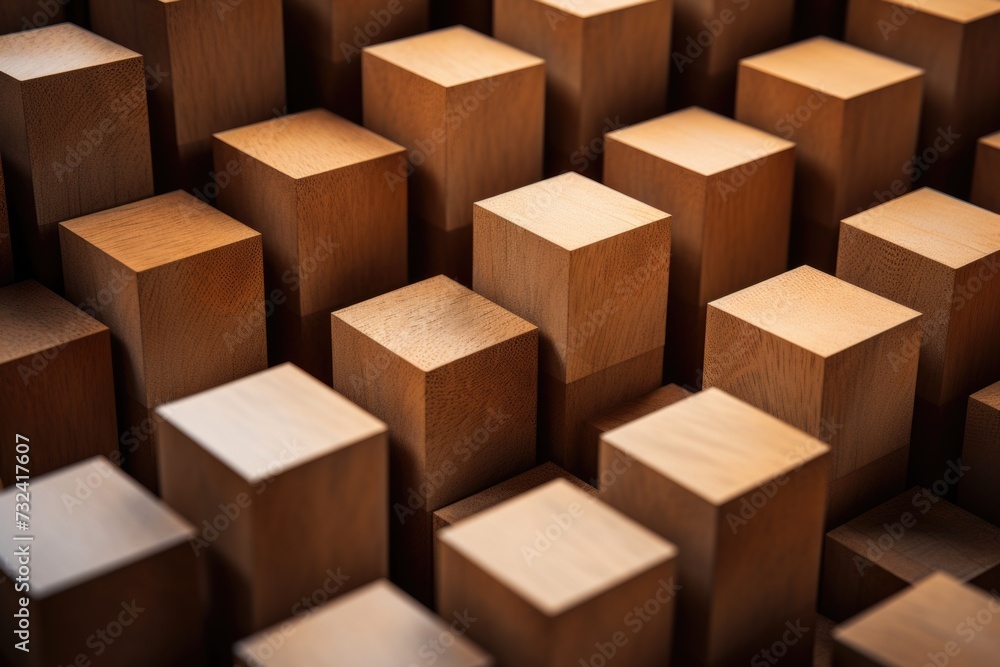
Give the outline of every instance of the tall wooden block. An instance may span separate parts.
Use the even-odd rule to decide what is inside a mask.
[[[670,43],[673,0],[602,0],[595,2],[566,2],[562,0],[494,0],[494,33],[497,38],[545,59],[546,79],[546,174],[555,174],[569,170],[580,171],[594,177],[599,175],[604,132],[665,113],[667,84],[670,67]]]
[[[995,38],[1000,31],[1000,8],[994,0],[922,0],[918,4],[901,0],[850,0],[845,35],[845,40],[864,49],[924,68],[926,84],[917,154],[908,176],[919,178],[921,183],[963,197],[968,196],[977,138],[997,129],[997,118],[1000,114],[1000,90],[992,73],[1000,67],[1000,42]]]
[[[11,232],[10,227],[3,174],[2,163],[0,163],[0,286],[8,284],[14,280],[14,269]]]
[[[677,545],[679,577],[684,585],[678,599],[677,653],[699,665],[730,665],[746,662],[786,630],[785,623],[799,619],[807,628],[813,626],[829,472],[828,447],[816,439],[717,389],[709,389],[602,435],[600,461],[603,500]],[[789,664],[810,664],[812,641],[811,635],[789,647]],[[760,575],[780,570],[780,581]]]
[[[708,307],[705,365],[705,386],[719,388],[828,443],[831,449],[828,527],[838,525],[904,489],[917,371],[917,357],[902,354],[907,346],[920,341],[919,313],[807,266],[799,268],[712,302]]]
[[[157,192],[195,188],[211,198],[215,185],[212,169],[212,134],[285,114],[285,83],[281,0],[89,0],[90,18],[94,31],[143,54],[146,68]]]
[[[604,168],[604,184],[672,215],[672,261],[667,325],[666,370],[668,378],[698,386],[701,377],[707,303],[782,272],[786,269],[794,171],[794,143],[699,108],[689,108],[608,134]]]
[[[394,579],[423,601],[431,596],[432,512],[527,469],[535,460],[538,333],[535,326],[441,275],[336,312],[332,316],[333,387],[388,424],[391,449],[392,478],[391,485]]]
[[[25,495],[15,484],[16,478],[5,478],[9,485],[0,495],[0,507],[10,518],[1,536],[9,546],[0,553],[0,568],[4,575],[0,590],[0,607],[9,620],[19,611],[28,619],[25,637],[13,632],[0,648],[5,664],[15,667],[98,664],[113,667],[202,665],[204,613],[199,560],[192,549],[193,527],[104,458],[95,457],[54,472],[30,479],[30,514],[22,518],[29,525],[17,530],[14,514]],[[43,442],[30,442],[29,458]],[[8,632],[16,630],[17,621],[9,621]],[[21,567],[31,571],[29,575],[18,574]],[[23,652],[14,645],[25,640]]]
[[[376,667],[396,667],[431,663],[443,667],[490,667],[494,664],[490,657],[463,635],[467,627],[479,621],[466,613],[443,621],[386,580],[380,580],[295,618],[238,642],[233,650],[236,667],[314,667],[319,664]]]
[[[975,393],[969,398],[961,461],[970,468],[958,487],[958,500],[959,504],[994,524],[1000,525],[1000,498],[996,492],[996,481],[1000,476],[1000,381]]]
[[[958,666],[994,665],[1000,652],[1000,623],[992,622],[1000,611],[1000,598],[963,584],[948,574],[938,571],[865,613],[834,629],[833,634],[834,647],[833,662],[834,667],[886,667],[904,665],[946,664]]]
[[[796,142],[796,166],[791,249],[792,264],[805,263],[832,273],[836,260],[838,227],[841,219],[908,190],[911,179],[906,167],[915,154],[923,88],[922,70],[825,38],[818,37],[740,61],[735,119]]]
[[[531,667],[590,664],[592,657],[602,658],[598,643],[611,642],[622,665],[666,665],[670,655],[677,584],[674,579],[677,549],[670,543],[598,501],[565,480],[556,480],[438,532],[438,612],[446,618],[466,611],[480,620],[468,628],[468,635],[497,658],[497,664]]]
[[[67,21],[66,3],[70,1],[46,3],[35,0],[9,0],[0,7],[0,34],[12,33],[16,31],[29,30]]]
[[[828,533],[825,540],[821,595],[821,606],[824,613],[835,621],[844,621],[938,570],[987,590],[1000,586],[1000,529],[941,498],[928,489],[915,487]],[[956,463],[948,479],[955,482],[968,472]]]
[[[154,190],[142,56],[67,22],[42,29],[0,36],[0,144],[12,223],[17,226],[32,276],[54,289],[62,289],[58,222],[148,197]]]
[[[972,188],[971,201],[974,204],[1000,214],[1000,132],[981,138],[978,142]]]
[[[665,327],[671,235],[669,215],[572,172],[480,202],[475,205],[473,281],[475,291],[540,327],[540,443],[555,462],[588,481],[596,473],[596,452],[584,452],[578,445],[583,421],[660,386]]]
[[[212,557],[217,619],[230,619],[236,638],[250,634],[293,615],[296,603],[322,588],[332,572],[345,577],[335,592],[345,592],[388,574],[388,446],[386,425],[293,365],[285,364],[160,407],[158,411],[165,421],[160,442],[160,483],[163,499],[199,528],[194,547]]]

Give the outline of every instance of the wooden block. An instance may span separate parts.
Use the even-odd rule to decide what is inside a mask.
[[[143,54],[146,68],[157,192],[195,188],[206,193],[215,187],[212,165],[212,134],[285,114],[285,82],[281,0],[89,0],[90,18],[94,31]]]
[[[995,592],[991,595],[962,583],[946,573],[938,572],[925,577],[918,583],[868,611],[835,628],[833,632],[834,649],[833,666],[838,667],[883,666],[939,664],[962,665],[993,665],[1000,654],[1000,623],[991,622],[1000,611],[1000,601]]]
[[[29,527],[24,531],[14,529],[15,504],[25,502],[22,491],[11,483],[0,495],[0,506],[11,519],[3,530],[3,539],[9,546],[0,553],[0,568],[5,576],[0,587],[0,602],[4,615],[11,619],[27,599],[28,634],[25,652],[15,649],[16,633],[0,646],[6,665],[21,667],[98,664],[110,667],[202,665],[204,605],[201,596],[199,562],[191,547],[194,528],[102,457],[95,457],[38,478],[31,470]],[[18,570],[25,567],[21,549],[27,549],[29,590]],[[32,440],[29,456],[45,444]],[[10,621],[7,627],[14,631],[17,621]],[[30,541],[15,541],[30,536]]]
[[[829,619],[824,616],[817,614],[815,622],[815,644],[812,667],[831,667],[832,663],[833,644],[831,634],[835,624]]]
[[[432,614],[389,582],[381,579],[339,599],[237,643],[233,649],[236,667],[314,667],[319,664],[336,665],[363,665],[367,667],[395,667],[430,663],[443,667],[491,667],[493,663],[490,657],[463,635],[467,626],[478,621],[467,614],[445,621]]]
[[[160,407],[157,412],[164,420],[160,444],[160,482],[163,498],[198,528],[195,551],[209,555],[214,566],[215,618],[230,619],[236,638],[256,632],[293,614],[297,602],[323,587],[331,572],[346,575],[336,592],[340,594],[388,574],[388,449],[387,426],[295,366],[285,364]]]
[[[978,143],[975,165],[971,199],[971,203],[996,213],[1000,213],[1000,132],[981,138]]]
[[[401,186],[409,170],[412,216],[448,231],[472,224],[472,203],[535,181],[541,177],[544,61],[460,25],[367,48],[363,52],[365,126],[407,148],[409,161],[399,159],[389,181]]]
[[[910,177],[904,170],[915,151],[923,87],[922,70],[825,38],[818,37],[740,61],[735,119],[796,142],[796,166],[791,249],[792,265],[804,263],[832,272],[836,259],[838,227],[841,219],[909,189]]]
[[[786,268],[794,170],[794,143],[698,108],[689,108],[608,134],[604,168],[604,184],[661,210],[672,212],[672,258],[667,330],[667,377],[693,385],[701,378],[706,304],[713,300],[783,272]]]
[[[594,177],[599,176],[604,132],[665,113],[667,84],[670,67],[670,41],[673,4],[671,0],[600,0],[593,2],[558,0],[494,0],[494,33],[497,38],[546,59],[546,174],[555,174],[569,170],[580,171]]]
[[[785,623],[798,619],[805,627],[813,624],[829,474],[829,448],[820,441],[719,390],[708,389],[602,435],[600,448],[601,499],[679,546],[678,573],[684,587],[678,598],[677,652],[699,665],[731,665],[746,662],[786,630]],[[806,636],[789,648],[789,659],[807,663],[812,653],[812,636]],[[781,571],[780,583],[760,573]]]
[[[62,289],[57,223],[150,196],[154,191],[142,57],[135,53],[67,22],[35,31],[0,36],[0,129],[0,141],[11,222],[18,227],[31,274],[53,289]]]
[[[1000,476],[1000,381],[975,393],[969,399],[961,461],[970,468],[958,487],[958,500],[959,504],[994,524],[1000,525],[1000,501],[996,492],[996,481]]]
[[[468,628],[468,636],[496,656],[498,664],[531,667],[589,664],[592,657],[602,658],[598,643],[610,643],[622,665],[667,664],[670,655],[674,612],[676,547],[585,493],[566,480],[556,480],[440,531],[437,542],[438,612],[446,618],[466,612],[480,620]]]
[[[431,596],[432,512],[527,469],[535,460],[538,333],[536,327],[441,275],[333,313],[332,318],[333,387],[387,424],[391,443],[393,536],[392,570],[395,581],[424,602]]]
[[[324,309],[311,315],[299,316],[287,308],[282,308],[272,300],[275,315],[267,321],[273,332],[268,333],[268,357],[272,365],[281,362],[293,363],[328,385],[332,385],[332,371],[330,315],[331,309]],[[265,308],[270,307],[266,301]]]
[[[31,0],[9,0],[0,7],[0,35],[18,31],[35,29],[67,20],[66,4],[71,0],[51,0],[47,1]]]
[[[466,286],[471,287],[472,281],[472,260],[473,226],[469,225],[450,231],[446,231],[435,225],[416,220],[411,220],[409,237],[410,243],[410,282],[416,282],[439,275],[444,275]]]
[[[903,489],[917,372],[917,357],[900,356],[900,350],[920,337],[917,312],[809,267],[804,266],[712,302],[708,307],[706,350],[705,386],[719,388],[828,443],[831,448],[831,479],[827,526],[836,526]]]
[[[1000,91],[991,72],[1000,67],[1000,42],[995,38],[1000,31],[1000,7],[995,0],[921,0],[918,4],[901,0],[850,0],[844,40],[867,50],[925,69],[926,92],[923,103],[918,151],[912,170],[922,184],[963,197],[968,196],[977,138],[997,129],[997,118],[1000,114]]]
[[[11,232],[9,222],[3,173],[2,164],[0,162],[0,286],[8,284],[14,280],[14,269]]]

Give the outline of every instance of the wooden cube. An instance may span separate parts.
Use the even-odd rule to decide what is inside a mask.
[[[1000,132],[981,138],[978,143],[975,165],[971,198],[971,202],[976,205],[1000,214]]]
[[[677,545],[679,577],[685,587],[678,596],[678,652],[701,665],[731,665],[750,661],[772,638],[780,636],[789,620],[813,625],[829,474],[828,447],[816,439],[719,390],[709,389],[601,435],[601,499]],[[789,658],[807,664],[812,652],[811,635],[789,647]],[[780,579],[762,577],[760,573],[781,571]]]
[[[667,330],[667,378],[692,384],[700,383],[707,303],[786,270],[794,168],[794,143],[698,108],[690,108],[607,134],[604,170],[604,184],[672,215],[672,258]]]
[[[590,664],[592,657],[602,658],[599,645],[608,642],[621,665],[667,664],[670,655],[676,591],[676,547],[585,493],[566,480],[556,480],[440,531],[437,540],[438,612],[446,618],[466,612],[480,620],[468,628],[468,636],[497,657],[498,664],[532,667]]]
[[[977,138],[997,129],[997,118],[1000,114],[1000,90],[992,73],[1000,67],[1000,7],[992,0],[924,0],[914,3],[903,0],[850,0],[844,40],[867,50],[923,68],[925,72],[926,91],[923,104],[918,152],[913,161],[914,171],[922,184],[963,197],[968,196]]]
[[[673,4],[671,0],[601,0],[597,2],[567,2],[563,0],[494,0],[494,33],[497,38],[546,59],[546,173],[551,174],[573,169],[595,177],[599,175],[604,132],[665,113],[668,75],[670,70],[670,41]]]
[[[0,98],[7,101],[0,109],[0,142],[12,222],[19,229],[31,274],[53,289],[62,289],[57,223],[153,195],[153,177],[142,56],[67,22],[46,28],[0,36]]]
[[[922,579],[918,583],[868,611],[835,628],[833,632],[834,649],[833,666],[838,667],[887,667],[901,665],[993,665],[1000,654],[1000,623],[992,622],[1000,612],[1000,600],[995,592],[989,594],[964,584],[944,572],[937,572]]]
[[[958,502],[962,506],[994,524],[1000,525],[1000,498],[996,492],[996,481],[1000,476],[1000,381],[975,393],[969,398],[961,461],[970,468],[958,487]]]
[[[1000,586],[1000,529],[941,498],[930,489],[915,487],[828,533],[825,540],[821,595],[821,605],[824,613],[836,622],[853,616],[939,570],[987,590]],[[948,479],[956,483],[967,472],[964,465],[955,464]],[[950,485],[942,481],[944,490]]]
[[[256,632],[289,616],[297,602],[323,586],[331,571],[345,576],[336,592],[340,594],[388,574],[388,449],[386,425],[293,365],[284,364],[222,386],[161,406],[157,411],[165,421],[160,442],[160,484],[163,498],[197,527],[195,550],[209,555],[217,568],[214,582],[218,618],[232,618],[237,637]]]
[[[829,527],[836,526],[904,489],[917,370],[917,356],[903,357],[902,350],[920,338],[919,313],[805,265],[711,303],[708,308],[705,365],[705,387],[718,387],[831,445]]]
[[[314,667],[318,664],[375,667],[396,667],[429,663],[445,667],[492,667],[492,659],[464,635],[466,628],[479,620],[465,613],[443,621],[386,580],[379,580],[325,605],[296,614],[294,618],[238,642],[233,650],[236,667]]]
[[[3,175],[2,163],[0,163],[0,286],[8,284],[14,280],[14,268],[11,236]]]
[[[195,189],[211,200],[223,183],[216,184],[212,166],[212,133],[286,114],[281,0],[89,0],[90,20],[94,31],[141,53],[146,64],[157,193],[179,188]]]
[[[740,61],[735,119],[796,142],[796,167],[790,254],[794,265],[804,263],[832,272],[836,260],[838,227],[841,219],[908,190],[911,177],[906,169],[915,153],[923,88],[923,71],[830,39],[818,37]]]
[[[0,647],[6,666],[25,667],[98,664],[111,667],[202,665],[204,608],[199,561],[192,547],[193,527],[104,458],[94,457],[37,478],[30,472],[30,507],[24,528],[15,527],[15,510],[27,494],[15,485],[17,478],[5,478],[9,485],[0,495],[0,507],[9,518],[1,536],[9,547],[0,552],[0,568],[5,576],[0,587],[0,607],[10,620],[19,612],[26,622],[10,621],[7,628],[14,631]],[[45,443],[31,439],[27,454],[30,460]],[[18,637],[18,624],[25,633]],[[23,641],[24,651],[15,645]]]

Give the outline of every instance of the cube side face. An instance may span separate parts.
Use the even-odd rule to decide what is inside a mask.
[[[977,149],[971,198],[971,203],[996,213],[1000,213],[1000,148],[980,140]]]
[[[859,553],[837,538],[835,531],[827,534],[824,544],[820,589],[820,608],[825,615],[838,623],[845,620],[904,589],[911,584],[890,573],[878,563],[881,553],[877,544],[863,552]]]
[[[952,311],[951,326],[948,331],[941,396],[941,402],[952,401],[964,401],[966,396],[1000,376],[1000,352],[997,348],[1000,333],[1000,252],[996,252],[957,271]]]
[[[0,168],[0,287],[14,281],[14,270],[9,218],[2,165]],[[0,117],[2,117],[2,111],[0,111]]]
[[[961,505],[995,525],[1000,525],[1000,504],[997,500],[995,482],[1000,471],[1000,400],[994,406],[973,396],[969,401],[962,454],[962,461],[971,468],[958,486],[958,500]]]

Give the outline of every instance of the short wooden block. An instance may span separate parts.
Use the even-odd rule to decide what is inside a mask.
[[[157,193],[180,188],[195,189],[211,200],[223,184],[212,171],[212,134],[285,114],[285,78],[281,0],[89,0],[90,18],[94,31],[143,54],[146,64]]]
[[[917,356],[903,357],[902,350],[920,338],[919,313],[805,265],[709,304],[707,322],[705,387],[718,387],[831,445],[831,479],[827,526],[837,526],[903,489],[917,373]]]
[[[0,463],[0,478],[12,482],[15,478],[14,436],[19,433],[32,441],[30,475],[38,475],[99,454],[116,456],[116,423],[110,334],[108,328],[34,281],[26,281],[0,288],[0,384],[3,388],[4,400],[0,402],[0,420],[10,440],[3,444],[4,455]]]
[[[706,303],[783,272],[786,268],[794,170],[794,143],[698,108],[690,108],[607,134],[604,170],[604,184],[672,215],[672,257],[667,329],[667,377],[694,385],[701,379]]]
[[[903,178],[908,179],[916,174],[922,184],[963,197],[968,196],[977,138],[997,129],[997,118],[1000,114],[1000,90],[992,73],[1000,67],[1000,8],[994,0],[921,0],[917,3],[900,0],[850,0],[844,40],[867,50],[923,68],[926,84],[917,154]]]
[[[667,664],[670,655],[677,584],[674,579],[677,548],[564,480],[556,480],[440,531],[437,538],[438,612],[446,618],[466,612],[480,620],[468,628],[468,635],[497,658],[497,664],[530,667],[589,664],[594,656],[601,658],[600,644],[613,643],[616,659],[623,665]]]
[[[785,631],[788,620],[813,625],[829,473],[829,448],[820,441],[719,390],[708,389],[602,435],[600,457],[601,499],[679,546],[679,577],[685,586],[678,598],[677,652],[699,665],[730,665],[746,662]],[[789,647],[789,659],[807,665],[813,649],[811,635]],[[760,573],[781,571],[780,585]]]
[[[735,119],[796,142],[796,166],[791,249],[792,264],[806,263],[822,270],[832,271],[836,260],[838,227],[841,219],[908,190],[910,179],[905,166],[913,157],[917,138],[923,87],[922,70],[825,38],[818,37],[740,61]]]
[[[833,632],[834,649],[833,666],[838,667],[892,667],[906,665],[944,665],[985,666],[995,664],[1000,651],[1000,623],[995,622],[1000,610],[1000,598],[963,584],[948,574],[937,572],[926,577],[916,584],[872,609],[835,628]]]
[[[464,636],[466,628],[479,621],[465,612],[443,621],[386,580],[380,580],[316,609],[236,643],[233,650],[236,667],[315,667],[319,665],[354,665],[368,667],[396,667],[431,663],[440,667],[490,667],[494,664],[489,656]]]
[[[216,618],[230,618],[238,637],[253,633],[294,614],[296,602],[322,588],[331,571],[347,577],[336,583],[340,594],[388,574],[388,446],[386,425],[293,365],[284,364],[222,386],[159,407],[158,413],[163,419],[159,453],[162,498],[196,526],[195,551],[209,554],[215,566]]]
[[[200,586],[200,564],[190,544],[195,529],[164,504],[152,496],[103,457],[95,457],[40,477],[32,476],[30,483],[30,511],[27,530],[14,530],[15,504],[26,502],[11,477],[9,486],[0,494],[0,507],[10,518],[1,536],[9,546],[0,553],[0,568],[5,576],[0,587],[0,605],[9,619],[27,602],[28,636],[25,652],[15,649],[16,631],[0,647],[5,663],[14,667],[99,664],[110,667],[173,667],[202,664],[204,609]],[[24,577],[18,574],[27,553],[30,589],[23,588]],[[44,443],[32,441],[29,457]],[[10,621],[7,628],[15,630],[18,621]],[[31,541],[11,541],[31,535]]]
[[[1000,497],[997,493],[996,483],[1000,476],[1000,381],[973,394],[969,399],[961,461],[970,468],[958,486],[958,500],[959,504],[994,524],[1000,525]]]
[[[0,98],[6,101],[0,108],[0,151],[3,157],[11,223],[19,228],[31,274],[53,289],[62,289],[57,222],[141,199],[153,194],[153,177],[142,56],[67,22],[38,30],[0,36]]]
[[[604,132],[665,113],[668,75],[670,71],[670,41],[673,1],[669,0],[600,0],[596,2],[568,2],[564,0],[494,0],[494,33],[497,38],[544,58],[546,70],[546,174],[556,174],[569,170],[579,171],[593,177],[599,176]]]
[[[541,59],[463,27],[457,26],[366,48],[363,53],[364,126],[406,147],[408,159],[398,159],[395,170],[386,175],[386,181],[402,188],[409,177],[411,216],[449,232],[472,224],[472,203],[536,181],[541,178],[545,64]]]
[[[11,235],[3,174],[2,163],[0,163],[0,286],[8,284],[14,280],[14,268]]]
[[[971,203],[1000,214],[1000,132],[996,133],[982,138],[978,142],[975,165],[971,198]]]
[[[821,609],[833,620],[842,622],[939,569],[964,582],[975,584],[986,590],[1000,586],[1000,529],[921,487],[915,487],[828,533],[825,540],[821,595]],[[956,464],[948,479],[955,483],[967,473],[964,467]]]

